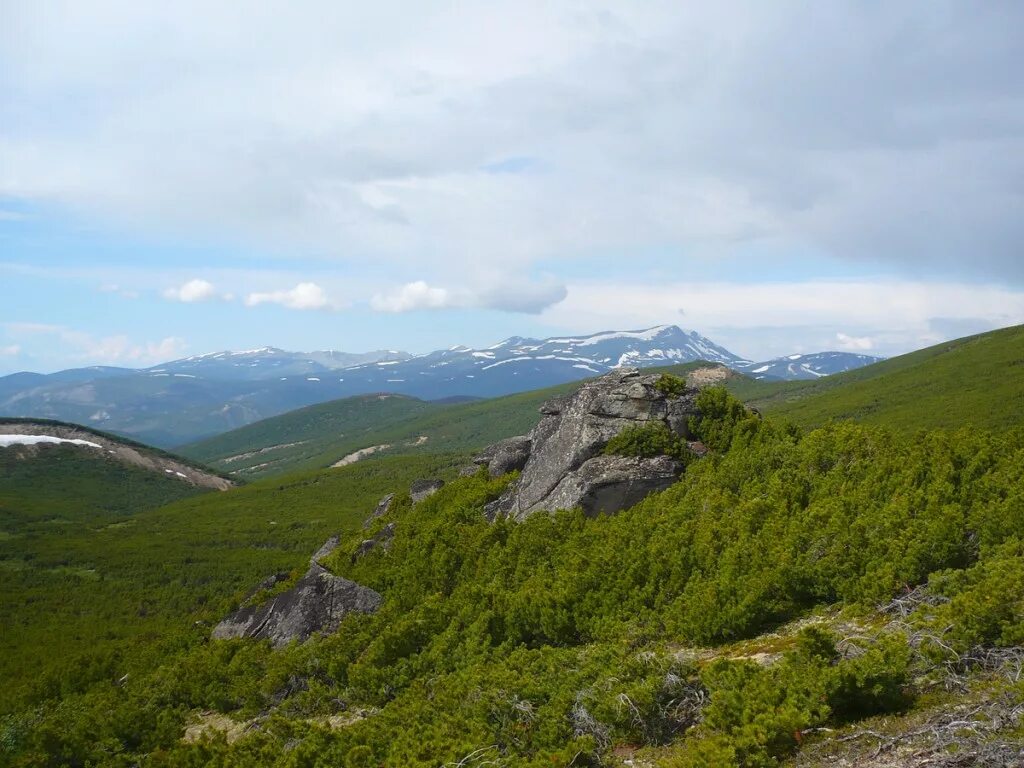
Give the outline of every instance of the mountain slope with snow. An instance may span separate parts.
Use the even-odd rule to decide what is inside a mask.
[[[811,380],[852,370],[879,362],[882,358],[847,352],[830,351],[810,354],[795,354],[757,363],[753,363],[743,366],[732,366],[736,370],[756,379],[779,380]]]
[[[238,352],[216,352],[184,358],[142,370],[110,369],[82,369],[50,375],[16,374],[0,379],[0,415],[61,419],[91,425],[166,447],[192,442],[305,406],[356,395],[381,392],[408,395],[426,400],[491,397],[539,389],[606,373],[613,368],[659,366],[703,360],[724,365],[757,378],[807,379],[873,362],[874,358],[837,352],[797,356],[759,363],[746,360],[696,332],[669,325],[643,329],[541,339],[513,337],[479,350],[460,346],[416,356],[390,350],[356,354],[337,352],[290,352],[270,347]]]

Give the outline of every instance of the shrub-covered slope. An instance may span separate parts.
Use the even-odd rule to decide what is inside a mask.
[[[582,382],[572,383],[487,400],[453,403],[429,403],[402,396],[388,396],[382,400],[380,395],[352,397],[297,410],[180,449],[183,453],[243,478],[277,475],[292,471],[327,467],[355,451],[376,446],[388,446],[371,454],[377,456],[459,452],[469,454],[504,438],[527,433],[540,419],[538,408],[548,399],[573,392]],[[705,362],[650,369],[685,375],[697,368],[707,367]]]
[[[967,712],[960,731],[937,724],[920,732],[955,737],[926,755],[930,765],[964,765],[964,750],[1020,750],[1021,685],[1011,672],[1024,632],[1020,538],[1024,525],[1024,432],[934,431],[911,439],[889,430],[851,424],[833,425],[804,434],[749,417],[718,390],[700,396],[704,420],[694,426],[712,453],[691,463],[678,484],[615,516],[590,519],[571,511],[489,523],[481,511],[510,478],[463,477],[415,506],[403,493],[387,515],[343,542],[329,563],[335,571],[381,592],[385,602],[377,614],[348,617],[337,633],[279,651],[251,641],[208,642],[197,631],[181,642],[183,651],[113,687],[108,681],[128,660],[111,665],[106,679],[6,720],[2,739],[15,764],[371,766],[588,766],[632,764],[675,766],[769,766],[822,742],[835,753],[879,732],[860,721],[879,715],[931,719],[941,696],[950,711],[973,696],[1004,709]],[[359,543],[393,522],[393,544],[357,558]],[[959,762],[942,762],[948,746],[960,746]],[[246,489],[217,496],[219,505],[253,490]],[[343,471],[384,467],[386,462],[368,462]],[[828,742],[839,728],[852,740]],[[392,491],[407,487],[395,476]]]
[[[75,448],[50,448],[41,461],[6,460],[0,449],[0,713],[24,708],[25,702],[64,697],[93,686],[107,686],[124,675],[169,661],[177,650],[203,641],[210,625],[266,574],[302,568],[312,550],[330,534],[355,530],[366,512],[391,485],[426,475],[453,473],[453,459],[441,456],[380,461],[326,472],[293,475],[284,480],[257,483],[228,491],[199,494],[188,484],[113,462],[99,463]]]
[[[742,399],[776,418],[805,426],[821,425],[832,419],[851,418],[863,423],[876,424],[907,431],[926,428],[970,426],[982,429],[1001,429],[1022,424],[1024,417],[1024,326],[1015,326],[941,344],[854,370],[810,382],[758,382],[740,379],[730,382],[730,389]]]

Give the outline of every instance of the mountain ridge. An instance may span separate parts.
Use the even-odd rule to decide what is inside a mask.
[[[479,350],[459,345],[414,356],[394,349],[358,354],[330,350],[300,354],[270,347],[230,352],[209,352],[137,370],[112,368],[76,369],[46,375],[21,373],[0,378],[0,415],[48,418],[93,425],[164,447],[187,444],[298,408],[355,395],[387,392],[431,400],[453,398],[488,398],[545,388],[597,375],[622,367],[651,367],[702,360],[722,364],[753,377],[818,377],[870,362],[873,358],[837,352],[802,355],[800,366],[789,360],[758,363],[741,357],[694,331],[666,324],[645,329],[556,336],[544,339],[513,336]]]

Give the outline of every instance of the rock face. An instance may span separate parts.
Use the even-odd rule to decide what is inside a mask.
[[[332,537],[313,557],[309,570],[292,588],[259,605],[246,605],[219,623],[212,632],[213,639],[247,638],[269,639],[275,647],[281,647],[294,640],[304,641],[317,632],[334,632],[345,615],[355,612],[372,614],[379,606],[383,598],[375,591],[350,580],[332,574],[317,561],[337,547],[337,537]]]
[[[667,457],[644,459],[600,455],[607,442],[626,427],[660,421],[679,436],[688,437],[689,417],[699,414],[695,404],[697,389],[687,388],[681,395],[671,396],[657,389],[659,374],[641,374],[637,369],[620,369],[585,384],[572,395],[548,401],[541,407],[542,419],[529,435],[508,446],[497,444],[477,458],[481,464],[502,461],[495,469],[521,465],[522,472],[517,481],[498,499],[486,507],[490,519],[507,516],[521,519],[538,511],[581,506],[587,514],[617,511],[634,503],[649,493],[666,488],[674,482],[682,471],[682,464]],[[519,452],[527,452],[523,462]]]
[[[580,506],[588,514],[612,513],[635,505],[649,494],[666,489],[677,481],[684,468],[683,464],[667,456],[647,458],[602,455],[584,462],[577,471],[567,474],[547,496],[544,503],[549,509],[568,509]]]
[[[517,436],[496,443],[474,458],[473,462],[476,466],[487,465],[489,474],[491,478],[499,477],[510,472],[522,470],[525,466],[530,456],[532,440],[529,436]]]
[[[413,502],[417,503],[432,495],[442,488],[445,484],[443,480],[435,479],[419,479],[412,483],[410,489],[410,495]]]

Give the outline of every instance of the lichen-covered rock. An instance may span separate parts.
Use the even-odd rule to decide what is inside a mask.
[[[334,575],[318,562],[333,551],[339,543],[336,536],[328,540],[312,557],[310,567],[304,576],[290,589],[257,605],[246,604],[215,627],[212,633],[214,639],[246,638],[270,640],[274,647],[280,647],[294,640],[304,641],[317,632],[329,633],[336,630],[344,616],[352,612],[373,613],[379,606],[383,598],[375,591],[350,580]],[[269,588],[280,582],[285,574],[277,574],[263,581],[257,590]]]
[[[473,458],[474,464],[487,466],[490,478],[499,477],[510,472],[522,470],[525,466],[530,456],[532,442],[530,436],[517,436],[496,443]]]
[[[345,615],[355,612],[372,614],[379,606],[383,598],[375,591],[350,580],[334,575],[319,565],[313,565],[302,579],[292,588],[257,606],[244,607],[219,623],[213,630],[212,637],[216,639],[242,638],[267,639],[277,648],[295,640],[304,641],[317,632],[334,632]]]
[[[699,413],[694,401],[698,390],[689,388],[677,395],[667,394],[657,387],[660,374],[641,374],[637,369],[620,369],[584,384],[573,394],[548,401],[541,407],[542,419],[523,442],[528,439],[528,455],[519,477],[500,498],[486,507],[490,519],[506,516],[521,519],[535,512],[579,505],[590,511],[618,511],[643,488],[661,489],[673,471],[676,478],[682,470],[682,465],[669,459],[633,460],[633,465],[616,460],[622,457],[607,457],[583,470],[586,464],[600,455],[608,441],[627,427],[660,421],[676,434],[688,438],[689,418]],[[633,485],[626,484],[623,472],[627,466],[641,474]],[[615,498],[622,499],[622,507],[612,503]],[[576,497],[580,501],[567,503]]]
[[[445,484],[443,480],[437,479],[420,479],[413,482],[410,488],[410,495],[413,502],[417,503],[432,495],[441,489]]]
[[[545,503],[552,509],[568,509],[579,507],[590,517],[602,513],[611,513],[631,507],[652,493],[664,490],[676,482],[684,468],[682,463],[667,456],[648,458],[603,455],[587,460],[576,470],[566,475],[545,499]]]

